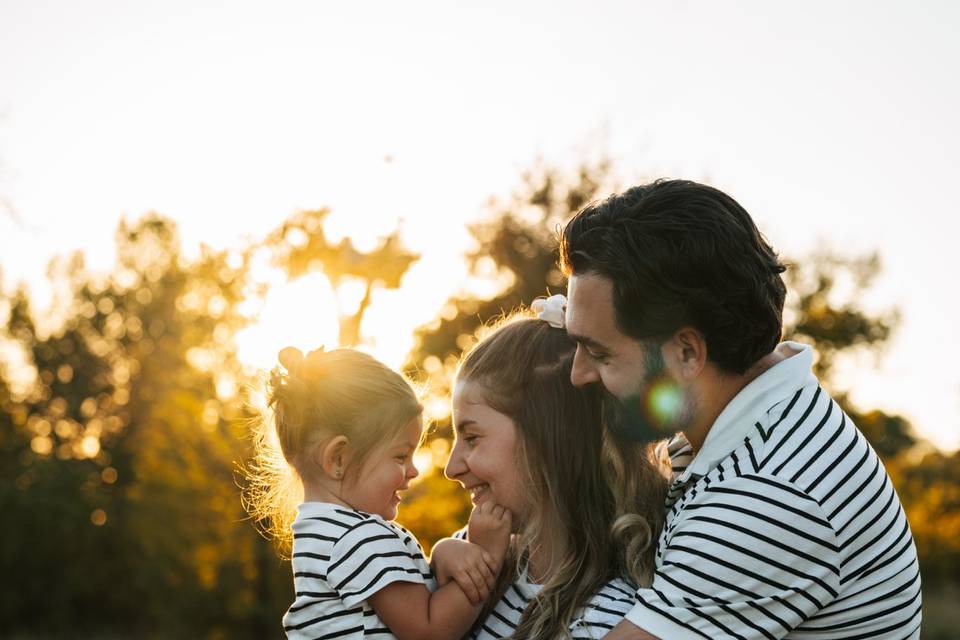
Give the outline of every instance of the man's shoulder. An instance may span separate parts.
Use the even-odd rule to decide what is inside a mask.
[[[873,454],[869,444],[856,426],[844,412],[838,403],[818,384],[810,384],[799,389],[792,395],[769,408],[749,432],[738,451],[745,456],[748,466],[758,473],[780,478],[797,485],[815,497],[817,488],[831,471],[852,463],[848,455],[854,448],[861,453]]]
[[[753,427],[738,447],[707,474],[694,480],[668,514],[668,535],[695,522],[699,528],[728,517],[730,524],[742,527],[741,533],[787,528],[815,538],[816,544],[827,550],[841,550],[853,537],[894,520],[901,529],[897,515],[900,504],[883,464],[864,436],[836,402],[818,385],[807,385],[774,406]]]

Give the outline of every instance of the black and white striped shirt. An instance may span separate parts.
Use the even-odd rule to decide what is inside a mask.
[[[703,446],[686,468],[680,458],[673,460],[676,472],[667,500],[667,521],[657,549],[657,570],[652,587],[637,590],[636,605],[626,616],[633,624],[661,638],[815,639],[918,639],[921,616],[920,576],[913,538],[903,510],[886,471],[867,441],[811,374],[812,348],[789,342],[779,348],[786,355],[797,352],[753,380],[726,407],[712,427]]]
[[[575,640],[589,640],[601,638],[620,622],[634,604],[634,586],[620,579],[611,579],[579,610],[569,626],[570,633]],[[506,591],[485,619],[477,622],[465,638],[471,640],[496,640],[510,637],[519,624],[524,611],[543,586],[530,582],[521,575]],[[466,539],[468,530],[464,528],[453,534],[455,538]]]
[[[600,639],[621,621],[634,604],[633,594],[635,589],[622,580],[614,579],[604,585],[577,614],[569,627],[572,637],[578,640]],[[510,637],[518,625],[525,608],[541,589],[540,585],[519,578],[507,590],[490,614],[467,637],[473,640],[493,640]]]
[[[328,503],[307,502],[300,505],[298,515],[292,527],[294,536],[292,560],[296,598],[284,616],[283,623],[287,637],[295,639],[352,640],[370,635],[386,639],[395,638],[365,600],[388,584],[398,581],[424,583],[432,592],[437,586],[417,540],[404,528],[377,515],[364,513]]]

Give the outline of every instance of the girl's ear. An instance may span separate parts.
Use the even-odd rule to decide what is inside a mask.
[[[323,472],[327,476],[335,480],[342,480],[345,469],[349,461],[349,439],[343,435],[338,435],[323,445],[316,448],[314,452],[314,462]]]

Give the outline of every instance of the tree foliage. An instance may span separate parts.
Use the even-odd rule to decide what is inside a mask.
[[[595,164],[584,164],[570,174],[550,165],[541,165],[523,175],[521,187],[506,201],[493,200],[486,218],[469,227],[476,244],[466,257],[471,274],[481,280],[487,280],[497,288],[493,295],[484,297],[468,292],[451,297],[433,322],[417,330],[415,346],[408,359],[407,370],[412,373],[428,372],[439,393],[447,392],[450,375],[463,351],[471,345],[476,331],[482,324],[550,292],[565,291],[565,281],[558,268],[557,250],[559,226],[584,205],[606,193],[611,186],[610,164],[604,160]]]
[[[289,280],[293,280],[309,273],[322,271],[337,292],[345,282],[354,281],[362,285],[363,293],[356,309],[338,308],[340,330],[338,342],[340,346],[355,346],[361,342],[361,326],[363,317],[371,302],[373,291],[379,287],[390,289],[400,288],[403,275],[419,257],[404,247],[396,230],[385,237],[368,253],[357,250],[350,238],[346,237],[335,243],[328,240],[323,224],[331,210],[322,209],[301,212],[292,216],[267,236],[262,245],[272,251],[274,264],[284,270]]]
[[[268,605],[272,612],[289,596],[289,583],[277,569],[270,547],[247,528],[236,494],[234,463],[247,454],[240,420],[244,411],[236,392],[240,368],[236,360],[231,336],[247,321],[235,311],[244,293],[245,270],[225,253],[205,249],[195,262],[182,257],[174,224],[153,214],[132,224],[122,223],[117,234],[118,267],[104,279],[86,272],[79,254],[53,268],[68,296],[59,302],[60,326],[47,335],[38,330],[25,293],[12,295],[6,333],[23,349],[36,372],[35,382],[18,399],[3,385],[3,473],[7,476],[0,490],[0,505],[16,525],[5,532],[2,549],[3,567],[24,578],[0,597],[0,626],[60,633],[91,632],[111,627],[180,636],[218,632],[260,637],[276,624],[265,616],[252,618],[250,613]]]

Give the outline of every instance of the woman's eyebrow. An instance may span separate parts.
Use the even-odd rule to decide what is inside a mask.
[[[458,421],[454,424],[454,428],[457,433],[461,432],[469,426],[476,424],[476,421],[471,419],[465,419],[467,420]]]

